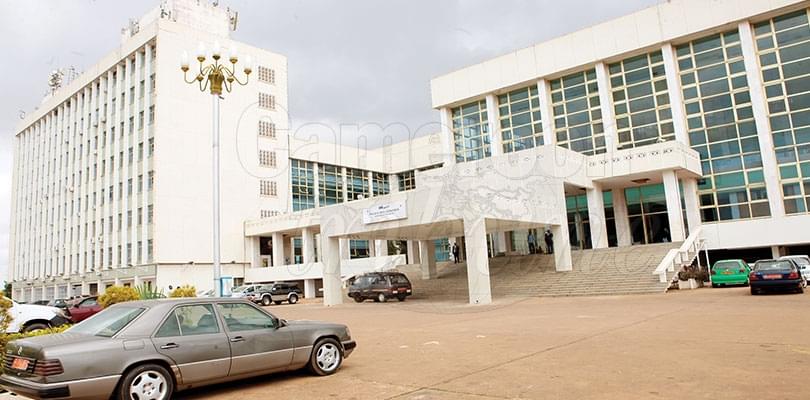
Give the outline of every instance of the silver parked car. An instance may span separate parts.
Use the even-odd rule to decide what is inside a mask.
[[[4,358],[4,372],[0,378],[0,386],[20,395],[37,399],[54,398],[95,399],[166,400],[179,390],[293,369],[307,368],[317,375],[329,375],[337,371],[356,346],[346,325],[306,321],[284,321],[245,300],[222,298],[188,298],[140,301],[117,304],[70,328],[65,333],[16,340],[8,344]]]

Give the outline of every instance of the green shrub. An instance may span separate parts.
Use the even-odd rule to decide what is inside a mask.
[[[13,302],[9,298],[5,297],[0,297],[0,334],[6,332],[12,320],[12,315],[11,317],[10,311],[13,306]]]
[[[165,298],[165,296],[162,290],[158,290],[150,286],[144,285],[140,285],[134,288],[137,292],[140,300],[145,300]]]
[[[189,285],[185,285],[176,288],[170,293],[169,297],[175,298],[186,297],[196,297],[196,287]]]
[[[105,308],[111,305],[124,302],[132,301],[140,299],[139,293],[133,287],[113,286],[106,289],[104,293],[98,297],[98,303]]]

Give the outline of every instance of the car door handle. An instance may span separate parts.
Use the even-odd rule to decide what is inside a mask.
[[[230,337],[230,342],[243,342],[244,340],[245,339],[241,336],[236,336],[231,338]]]
[[[162,349],[171,349],[178,348],[179,346],[178,344],[174,343],[168,343],[159,347]]]

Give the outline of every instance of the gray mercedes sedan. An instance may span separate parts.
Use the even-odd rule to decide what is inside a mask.
[[[175,391],[275,372],[306,368],[318,375],[329,375],[337,371],[356,346],[347,327],[339,324],[305,321],[288,321],[280,319],[247,301],[222,298],[188,298],[129,302],[114,305],[60,334],[22,339],[10,342],[4,355],[4,371],[0,379],[0,386],[14,393],[37,399],[71,398],[76,399],[118,399],[147,400],[170,399]]]

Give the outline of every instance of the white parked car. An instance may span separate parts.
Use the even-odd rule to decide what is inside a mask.
[[[808,281],[810,281],[810,256],[804,255],[791,255],[789,256],[783,256],[778,259],[781,260],[786,260],[788,259],[794,261],[799,267],[801,273],[804,279],[806,287]]]
[[[20,304],[12,300],[13,305],[9,311],[12,318],[6,333],[29,332],[59,326],[70,322],[62,310],[56,307],[45,306],[41,305]]]
[[[231,296],[233,298],[250,298],[256,294],[260,290],[261,285],[244,285],[242,286],[235,287],[232,289]]]

